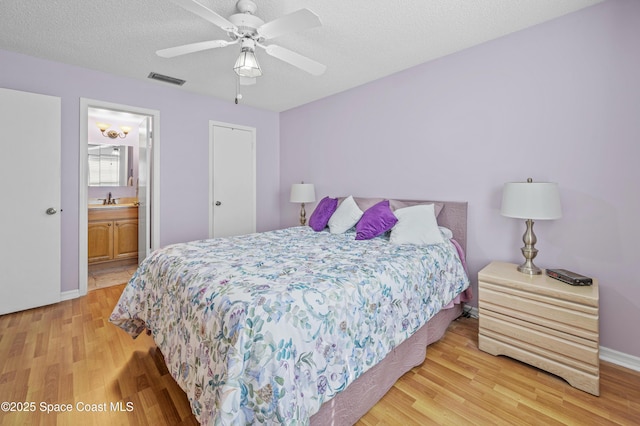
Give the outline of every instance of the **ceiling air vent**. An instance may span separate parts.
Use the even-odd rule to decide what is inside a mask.
[[[153,79],[168,83],[182,86],[186,81],[184,80],[173,77],[168,76],[153,72],[149,72],[151,73],[147,77]]]

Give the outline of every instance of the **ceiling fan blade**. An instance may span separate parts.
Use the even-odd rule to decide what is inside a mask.
[[[247,77],[239,76],[239,84],[245,86],[252,85],[256,83],[256,78]]]
[[[156,51],[157,55],[164,58],[171,58],[187,54],[215,48],[223,47],[236,43],[223,40],[210,40],[212,41],[207,41],[178,46],[170,48],[163,49]]]
[[[319,17],[315,13],[308,9],[301,9],[266,23],[257,28],[257,31],[260,36],[266,39],[274,38],[287,33],[300,31],[322,25]]]
[[[264,46],[266,52],[270,55],[299,68],[313,75],[319,76],[325,72],[327,66],[285,48],[275,45],[270,45],[268,46]]]
[[[203,5],[194,0],[171,0],[172,2],[210,22],[228,32],[236,32],[237,28],[235,25],[225,18]]]

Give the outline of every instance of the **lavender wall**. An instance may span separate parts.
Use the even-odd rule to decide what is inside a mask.
[[[536,263],[542,267],[565,267],[600,279],[601,346],[640,357],[640,340],[629,337],[630,322],[640,315],[640,288],[637,277],[640,205],[638,160],[640,156],[640,47],[640,1],[620,0],[607,2],[324,99],[280,114],[281,188],[302,180],[316,184],[317,198],[327,195],[350,195],[469,201],[468,259],[476,295],[478,270],[492,260],[520,262],[524,222],[499,215],[502,183],[532,178],[537,181],[559,182],[564,214],[561,220],[535,223],[539,253]],[[289,203],[283,190],[281,197],[281,225],[295,225],[298,207]]]
[[[279,114],[234,104],[230,102],[190,93],[158,82],[134,80],[0,50],[0,87],[62,97],[62,254],[62,291],[78,289],[78,221],[79,207],[79,122],[81,97],[160,111],[161,147],[161,204],[160,221],[161,245],[208,237],[208,166],[209,120],[213,120],[255,127],[257,136],[257,230],[275,229],[279,224]]]

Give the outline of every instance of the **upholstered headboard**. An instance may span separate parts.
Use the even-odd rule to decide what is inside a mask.
[[[466,253],[467,251],[467,216],[468,202],[421,200],[408,200],[385,198],[380,198],[354,197],[354,199],[362,211],[366,211],[370,207],[379,202],[386,199],[397,201],[407,206],[430,203],[439,204],[444,205],[437,218],[437,223],[441,226],[449,228],[452,232],[455,240],[459,243]],[[338,197],[340,202],[347,197]],[[392,208],[395,203],[392,202]]]

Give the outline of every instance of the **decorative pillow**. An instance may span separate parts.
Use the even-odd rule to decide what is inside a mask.
[[[453,233],[450,229],[445,227],[439,226],[439,228],[441,232],[442,237],[446,240],[449,240],[453,238]]]
[[[332,234],[338,234],[343,233],[352,228],[359,220],[362,217],[363,213],[355,202],[351,195],[340,204],[329,220],[328,225]]]
[[[389,200],[383,200],[366,210],[356,225],[356,240],[364,240],[371,239],[378,236],[391,229],[398,221],[398,220],[390,209]]]
[[[434,205],[435,214],[436,218],[437,218],[444,207],[444,203],[440,202],[426,201],[404,201],[392,199],[390,202],[390,206],[393,211],[403,208],[419,205],[423,205],[432,204]]]
[[[354,200],[357,206],[364,212],[376,204],[380,202],[385,200],[385,198],[381,198],[379,197],[375,198],[363,197],[353,197]],[[338,197],[338,203],[340,204],[348,197]]]
[[[327,196],[322,199],[318,204],[312,214],[309,220],[309,225],[313,230],[317,232],[321,231],[326,228],[330,218],[336,210],[338,205],[338,198],[331,198]]]
[[[426,245],[443,243],[444,241],[437,223],[433,204],[426,204],[398,209],[394,213],[399,222],[391,229],[390,242],[396,244],[417,244]]]

